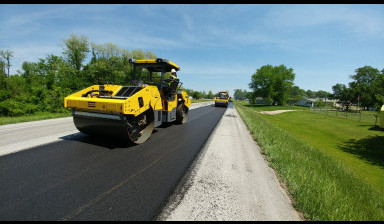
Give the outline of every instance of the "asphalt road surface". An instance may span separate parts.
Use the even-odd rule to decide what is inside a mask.
[[[289,197],[279,182],[275,173],[260,153],[260,149],[231,103],[228,108],[213,107],[212,102],[191,104],[188,123],[181,125],[169,125],[156,128],[148,141],[142,145],[130,146],[125,143],[91,137],[78,132],[73,123],[72,118],[64,118],[0,126],[0,221],[13,220],[42,221],[59,220],[159,220],[163,221],[228,220],[302,220],[301,215],[294,210]]]
[[[91,137],[81,133],[76,133],[61,137],[62,141],[57,141],[14,153],[4,155],[0,157],[0,220],[108,220],[153,220],[161,210],[167,198],[171,193],[185,172],[203,147],[211,133],[227,108],[217,108],[210,105],[190,110],[188,123],[181,125],[169,125],[155,129],[151,137],[146,143],[135,146],[130,146],[125,143]],[[19,129],[20,139],[25,135]],[[35,132],[39,132],[39,128],[35,128]],[[17,143],[4,144],[9,146]]]

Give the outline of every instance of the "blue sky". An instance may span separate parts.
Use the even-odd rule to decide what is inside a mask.
[[[37,62],[39,58],[44,58],[49,54],[62,55],[64,39],[69,39],[71,34],[87,36],[90,42],[98,44],[111,43],[128,50],[139,49],[151,51],[159,57],[166,58],[182,67],[178,74],[185,88],[209,91],[229,90],[232,96],[234,89],[243,89],[250,91],[248,85],[252,76],[260,66],[268,64],[275,66],[283,64],[287,67],[293,69],[296,76],[294,83],[302,89],[315,91],[322,90],[332,92],[332,86],[338,83],[348,84],[352,80],[348,77],[355,73],[355,69],[368,65],[380,70],[384,69],[384,5],[342,4],[321,5],[309,4],[302,5],[232,4],[197,4],[125,5],[113,4],[93,5],[51,4],[47,5],[9,4],[1,4],[0,9],[0,48],[14,51],[11,73],[16,73],[24,61]]]

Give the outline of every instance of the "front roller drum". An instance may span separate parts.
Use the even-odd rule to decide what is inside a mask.
[[[110,116],[106,118],[101,117],[100,114],[90,113],[86,114],[91,116],[77,115],[73,114],[74,123],[77,129],[82,132],[89,135],[96,136],[111,138],[119,140],[128,141],[135,144],[140,144],[145,142],[149,138],[152,133],[154,126],[153,112],[148,111],[136,117],[121,117],[117,115],[114,117]]]
[[[135,144],[141,144],[145,142],[151,135],[153,131],[154,127],[154,114],[152,110],[148,110],[148,111],[134,118],[132,118],[128,119],[127,126],[127,134],[130,141]]]

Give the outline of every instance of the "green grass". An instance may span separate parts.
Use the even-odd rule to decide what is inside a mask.
[[[334,110],[328,110],[314,109],[316,110],[311,110],[312,113],[315,113],[320,114],[324,116],[331,117],[336,117],[340,118],[347,119],[368,124],[371,125],[379,124],[379,118],[377,118],[378,114],[377,112],[373,111],[360,111],[360,113],[342,112]]]
[[[372,125],[368,125],[363,122],[359,122],[333,117],[326,117],[306,112],[295,112],[291,113],[283,113],[276,116],[270,116],[266,115],[266,118],[271,121],[279,127],[290,132],[296,138],[305,140],[309,144],[326,153],[337,160],[350,169],[361,178],[369,182],[384,194],[384,174],[383,170],[384,164],[384,132],[379,130]]]
[[[38,112],[38,113],[31,115],[24,116],[10,117],[0,116],[0,125],[10,124],[24,122],[41,120],[48,119],[59,118],[63,117],[67,117],[71,116],[71,113],[56,113],[42,112]]]
[[[310,113],[308,109],[303,108],[299,111],[288,112],[275,115],[264,115],[256,112],[260,110],[273,110],[271,106],[267,107],[250,105],[248,103],[236,101],[235,106],[268,160],[286,185],[294,199],[294,206],[299,210],[310,220],[384,220],[384,132],[371,125],[349,120],[337,118],[328,118],[322,115]],[[279,106],[274,109],[284,109]]]
[[[245,101],[235,101],[237,102],[241,102],[242,105],[247,105],[247,107],[250,107],[257,111],[266,111],[283,110],[302,110],[309,111],[309,107],[293,106],[273,106],[258,104],[249,104]]]

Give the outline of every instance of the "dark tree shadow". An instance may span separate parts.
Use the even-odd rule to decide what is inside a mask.
[[[378,165],[384,168],[384,136],[380,136],[376,135],[377,136],[371,136],[371,137],[358,140],[354,139],[351,139],[340,146],[340,149],[346,152],[357,156],[361,159],[366,161],[374,165]]]
[[[371,130],[376,131],[380,131],[384,132],[384,128],[380,128],[379,126],[374,126],[368,129]]]
[[[381,126],[375,125],[365,125],[363,124],[358,126],[365,127],[369,127],[368,130],[375,131],[379,131],[384,132],[384,128],[379,127]]]

